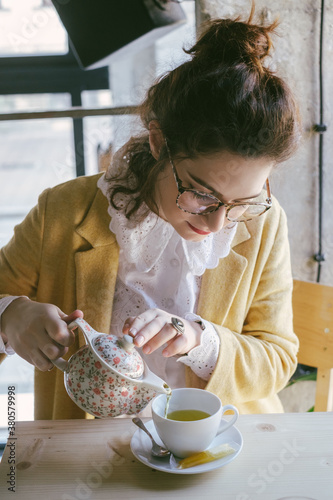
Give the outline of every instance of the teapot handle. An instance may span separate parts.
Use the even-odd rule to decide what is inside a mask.
[[[61,357],[58,358],[54,360],[50,360],[53,364],[55,366],[59,369],[65,373],[67,370],[69,365],[68,361],[65,360]],[[73,325],[74,322],[73,322],[68,325],[68,329],[71,330],[72,328],[70,327],[75,327],[78,325]]]
[[[78,328],[80,328],[88,344],[91,346],[91,342],[94,338],[100,336],[98,335],[102,335],[100,333],[95,331],[83,318],[77,318],[68,325],[68,329],[71,330]]]
[[[91,345],[91,340],[95,337],[101,335],[93,329],[85,320],[81,318],[77,318],[77,319],[71,322],[68,326],[68,330],[73,330],[79,327],[83,333],[85,338],[89,345]],[[54,365],[62,371],[65,372],[67,371],[69,363],[61,357],[51,361]]]

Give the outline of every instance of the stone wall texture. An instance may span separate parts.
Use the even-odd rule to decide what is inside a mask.
[[[280,36],[274,38],[274,49],[272,63],[278,74],[286,79],[294,91],[299,102],[303,125],[303,136],[301,146],[293,158],[278,166],[271,178],[271,189],[287,212],[293,273],[295,278],[304,280],[317,281],[317,265],[312,256],[318,252],[319,183],[318,185],[319,161],[319,134],[313,132],[313,125],[319,123],[319,61],[321,0],[256,0],[256,16],[258,20],[270,22],[279,16],[280,24],[278,30]],[[333,91],[333,0],[326,0],[324,15],[323,75],[324,79],[324,122],[328,127],[324,135],[324,153],[323,157],[324,171],[322,249],[326,259],[322,266],[320,282],[326,284],[333,285],[333,129],[332,121]],[[247,18],[251,8],[251,0],[197,0],[196,8],[198,22],[210,17],[235,17],[241,13],[243,20]]]

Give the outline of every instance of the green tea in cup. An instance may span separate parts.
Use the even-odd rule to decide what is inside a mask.
[[[192,409],[182,409],[184,410],[179,410],[173,411],[167,414],[167,418],[171,420],[184,421],[192,421],[204,419],[211,416],[209,413],[200,410]]]

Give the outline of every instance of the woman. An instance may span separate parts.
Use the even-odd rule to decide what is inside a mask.
[[[172,387],[190,386],[205,388],[217,394],[224,403],[233,403],[244,413],[277,412],[283,410],[277,394],[285,385],[295,369],[298,340],[293,332],[291,301],[292,281],[285,215],[275,198],[271,197],[268,178],[275,165],[290,156],[298,142],[300,126],[296,105],[288,86],[262,63],[271,49],[271,34],[277,25],[265,27],[252,24],[252,14],[247,22],[226,19],[211,22],[197,42],[188,52],[192,58],[160,79],[149,91],[141,107],[141,117],[147,133],[132,139],[116,155],[107,175],[79,178],[45,191],[0,255],[1,335],[6,353],[14,351],[37,367],[35,380],[36,418],[77,418],[86,416],[68,397],[63,386],[62,373],[52,369],[51,360],[65,354],[69,355],[85,342],[67,331],[67,322],[82,315],[97,331],[131,335],[151,369]]]

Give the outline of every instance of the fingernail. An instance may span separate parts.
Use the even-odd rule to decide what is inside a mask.
[[[162,353],[164,357],[168,357],[169,356],[169,352],[167,351],[163,351],[163,353]]]
[[[147,345],[145,346],[144,346],[142,350],[145,354],[149,354],[151,352],[151,348]]]
[[[144,341],[144,337],[141,335],[137,336],[139,337],[135,337],[135,341],[136,345],[140,346],[141,345],[142,345]]]
[[[132,335],[136,335],[137,331],[137,329],[133,328],[132,327],[129,331]]]

